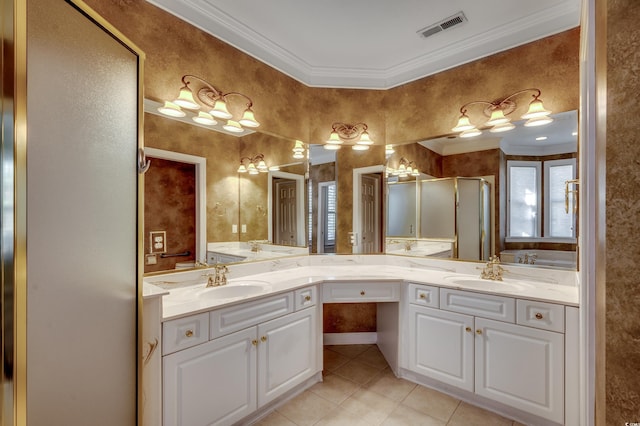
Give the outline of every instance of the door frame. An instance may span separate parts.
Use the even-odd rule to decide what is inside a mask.
[[[296,218],[297,238],[296,245],[300,247],[306,246],[305,241],[306,236],[305,229],[305,198],[304,193],[305,176],[288,172],[276,171],[268,171],[268,209],[268,240],[273,243],[274,234],[273,225],[273,205],[273,180],[279,178],[294,180],[296,183]]]
[[[361,210],[360,206],[361,188],[362,176],[366,174],[382,173],[386,170],[384,165],[376,165],[374,166],[370,166],[353,169],[353,186],[352,229],[355,244],[352,247],[352,253],[356,254],[361,253],[361,246],[360,242],[361,232]],[[380,244],[380,251],[384,252],[384,244]],[[378,240],[382,240],[381,235]]]
[[[196,195],[196,227],[195,231],[196,237],[196,251],[195,256],[196,260],[206,262],[207,244],[207,228],[206,205],[207,207],[206,194],[207,190],[206,183],[206,158],[187,154],[147,147],[144,150],[146,157],[154,157],[160,159],[195,165]]]

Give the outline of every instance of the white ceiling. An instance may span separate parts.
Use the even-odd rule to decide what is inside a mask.
[[[309,86],[351,88],[388,89],[494,53],[578,26],[580,19],[580,0],[316,0],[146,0]],[[427,38],[419,37],[418,31],[443,20],[461,11],[465,14],[467,21]]]

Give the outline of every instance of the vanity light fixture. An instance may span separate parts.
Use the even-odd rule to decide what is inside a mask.
[[[256,175],[260,173],[265,173],[271,170],[277,170],[277,168],[272,168],[268,167],[265,161],[263,154],[258,154],[253,157],[241,157],[240,164],[237,170],[238,173],[247,173],[251,175]]]
[[[392,176],[396,176],[401,178],[411,176],[416,177],[420,176],[420,172],[415,162],[413,161],[409,161],[403,157],[399,160],[399,164],[397,169],[387,168],[386,172]]]
[[[346,123],[336,122],[332,124],[332,131],[329,138],[325,143],[324,148],[328,150],[338,150],[344,142],[352,144],[352,150],[368,150],[370,145],[374,144],[367,131],[369,127],[364,123],[348,124]]]
[[[396,152],[395,151],[393,148],[394,147],[390,144],[387,144],[385,147],[385,155],[389,156]]]
[[[527,120],[524,124],[525,127],[539,126],[551,123],[554,120],[550,117],[551,111],[545,109],[540,98],[541,92],[538,88],[531,88],[518,91],[502,99],[494,101],[474,101],[464,104],[460,109],[460,114],[457,125],[451,130],[455,132],[460,132],[459,136],[463,138],[477,136],[482,133],[479,127],[472,123],[470,118],[467,113],[469,112],[468,107],[475,105],[484,105],[483,114],[489,118],[482,126],[489,129],[490,132],[495,133],[508,131],[516,127],[509,116],[517,108],[517,104],[514,99],[522,94],[533,92],[533,99],[529,104],[527,112],[520,117]]]
[[[229,132],[238,133],[244,132],[243,126],[249,128],[255,128],[260,125],[252,109],[253,101],[247,96],[238,92],[232,92],[224,93],[203,79],[193,75],[183,75],[182,80],[183,85],[180,89],[178,97],[173,101],[165,101],[163,106],[157,109],[160,113],[174,117],[182,117],[186,115],[182,108],[192,110],[209,109],[209,112],[199,111],[197,116],[192,117],[194,121],[200,124],[211,126],[218,124],[215,118],[227,120],[223,128]],[[244,111],[239,119],[234,119],[234,115],[229,111],[228,106],[230,99],[236,97],[242,98]]]
[[[303,159],[305,150],[303,141],[297,140],[296,139],[294,147],[292,150],[294,159]]]

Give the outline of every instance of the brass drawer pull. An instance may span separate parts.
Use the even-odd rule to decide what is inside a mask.
[[[189,329],[187,331],[186,329],[185,336],[188,337],[192,337],[194,334],[193,330]]]
[[[361,296],[364,296],[365,295],[365,291],[363,289],[360,293]]]
[[[476,334],[480,335],[482,334],[482,330],[481,329],[477,329],[476,332]]]
[[[262,336],[261,339],[262,342],[266,342],[267,341],[267,337],[266,336]]]
[[[466,332],[470,332],[473,330],[469,327],[466,327],[465,330]]]
[[[419,295],[420,300],[421,299],[426,299],[426,294],[422,293]]]
[[[307,295],[308,296],[305,296],[304,300],[308,302],[309,301],[311,301],[311,296]]]
[[[543,314],[538,312],[538,313],[535,314],[535,318],[539,320],[542,319],[543,319]]]
[[[256,339],[253,339],[251,342],[253,346],[257,346],[258,342]]]

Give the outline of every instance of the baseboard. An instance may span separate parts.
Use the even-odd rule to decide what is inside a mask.
[[[324,341],[323,344],[326,345],[339,345],[362,344],[373,344],[377,343],[377,332],[355,332],[353,333],[324,333],[323,336]]]

